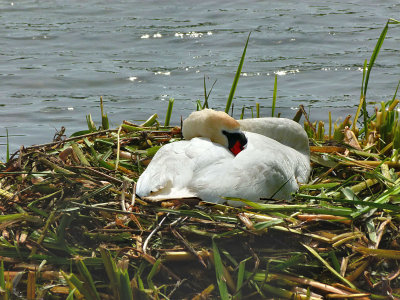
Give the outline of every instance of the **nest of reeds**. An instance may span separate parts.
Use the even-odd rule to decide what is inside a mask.
[[[52,143],[21,149],[5,163],[0,164],[1,229],[0,246],[1,267],[0,272],[1,297],[8,299],[22,296],[31,299],[45,298],[110,299],[207,299],[232,297],[236,299],[283,298],[310,299],[337,298],[386,299],[400,295],[400,270],[399,199],[400,187],[398,153],[399,123],[396,100],[382,106],[369,123],[364,140],[358,138],[359,130],[352,130],[350,117],[326,130],[322,122],[312,124],[306,120],[305,127],[310,137],[313,169],[309,184],[301,186],[293,201],[271,200],[264,204],[247,202],[243,209],[201,202],[197,199],[178,199],[154,203],[135,198],[134,183],[160,146],[180,138],[180,128],[155,125],[155,115],[143,127],[126,122],[117,129],[96,129],[89,116],[89,130],[67,139],[57,134]]]

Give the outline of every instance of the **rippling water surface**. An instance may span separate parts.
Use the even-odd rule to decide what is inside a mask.
[[[22,144],[26,145],[49,142],[56,129],[65,126],[68,134],[86,128],[85,115],[90,113],[99,124],[99,97],[103,96],[106,111],[115,127],[125,119],[133,121],[143,120],[157,111],[163,121],[169,97],[175,99],[173,118],[174,124],[194,110],[196,99],[203,99],[203,76],[209,88],[217,80],[210,97],[211,107],[224,110],[226,100],[248,33],[252,31],[243,71],[234,100],[236,117],[243,105],[250,107],[260,102],[262,115],[269,115],[275,74],[278,74],[278,111],[284,116],[293,116],[295,108],[301,103],[310,111],[313,119],[326,119],[329,110],[336,117],[354,112],[359,100],[363,61],[369,58],[381,31],[389,17],[400,19],[400,2],[392,0],[376,2],[372,0],[348,1],[221,1],[121,1],[90,0],[84,1],[34,1],[22,0],[13,2],[0,0],[0,143],[5,144],[5,127],[9,130],[11,147],[14,151]],[[393,26],[389,31],[371,76],[368,94],[369,101],[387,100],[392,97],[399,78],[400,52],[400,27]],[[4,158],[5,145],[0,145],[0,158]]]

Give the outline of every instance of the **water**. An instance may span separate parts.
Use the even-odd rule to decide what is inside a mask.
[[[260,102],[262,115],[270,115],[275,73],[278,75],[278,88],[277,111],[284,116],[292,117],[297,106],[303,104],[315,119],[326,119],[328,111],[332,111],[334,118],[354,112],[359,100],[363,61],[369,59],[376,42],[388,18],[399,18],[400,4],[395,0],[377,2],[372,0],[334,1],[231,1],[222,3],[207,0],[163,1],[90,0],[86,1],[40,1],[24,0],[12,2],[0,0],[0,145],[0,158],[4,159],[5,127],[9,130],[11,150],[17,150],[21,144],[26,145],[50,142],[56,130],[65,125],[68,134],[86,128],[85,115],[91,113],[96,123],[100,123],[99,97],[103,96],[106,110],[115,128],[125,119],[138,122],[157,112],[163,122],[169,97],[175,99],[172,123],[178,124],[181,116],[185,117],[194,110],[196,99],[203,99],[203,79],[205,75],[208,88],[217,80],[210,98],[211,107],[223,110],[248,33],[252,32],[244,65],[235,98],[235,115],[238,116],[243,105],[250,107]],[[380,101],[392,99],[399,78],[400,56],[399,52],[400,26],[391,26],[373,71],[368,92],[369,101]]]

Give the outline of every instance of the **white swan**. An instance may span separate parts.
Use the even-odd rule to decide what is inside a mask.
[[[191,114],[183,123],[183,135],[186,140],[168,144],[160,148],[147,168],[137,181],[136,194],[140,197],[155,201],[166,199],[188,197],[197,197],[205,201],[217,203],[226,202],[222,197],[232,197],[243,198],[253,201],[258,201],[263,198],[289,199],[292,193],[298,190],[298,182],[306,183],[310,173],[310,158],[307,134],[299,124],[291,120],[282,118],[262,118],[237,121],[225,113],[207,109]],[[237,206],[243,203],[229,200],[228,204]]]

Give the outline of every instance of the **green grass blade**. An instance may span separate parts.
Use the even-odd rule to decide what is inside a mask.
[[[400,84],[400,79],[399,81],[395,91],[394,95],[391,101],[388,102],[387,105],[390,106],[396,98],[397,94]]]
[[[72,255],[76,254],[72,248],[73,247],[68,247],[65,237],[65,232],[66,228],[70,225],[73,219],[71,215],[67,214],[63,214],[59,223],[56,230],[57,237],[56,239],[58,244],[64,248],[64,250]],[[51,216],[51,212],[50,215],[48,218]]]
[[[273,270],[285,271],[286,269],[290,267],[299,265],[300,263],[305,261],[305,256],[302,252],[301,254],[298,254],[291,257],[285,261],[282,262],[271,268]]]
[[[76,290],[77,289],[72,289],[69,294],[67,298],[65,299],[68,300],[74,300],[74,294]]]
[[[328,254],[334,268],[337,272],[340,272],[340,264],[335,252],[336,251],[331,250]]]
[[[140,277],[147,265],[143,261],[139,266],[136,272],[135,273],[133,280],[136,280],[138,285],[138,289],[141,291],[144,291],[145,289],[144,284],[141,278],[142,277]]]
[[[5,283],[4,268],[4,263],[2,259],[0,267],[0,288],[3,290],[5,290]]]
[[[364,96],[364,87],[365,77],[367,66],[367,60],[364,61],[363,70],[362,83],[361,87],[360,102],[353,121],[352,130],[354,131],[356,127],[358,118],[360,114],[362,108],[364,108],[365,97]],[[364,130],[365,132],[365,127]]]
[[[205,94],[206,96],[204,106],[203,104],[202,109],[207,108],[208,108],[208,100],[215,84],[216,84],[217,80],[216,79],[211,87],[210,91],[206,94]]]
[[[107,114],[105,114],[102,118],[102,127],[104,130],[108,130],[109,128],[109,120]]]
[[[333,202],[339,202],[348,204],[353,205],[357,205],[364,206],[365,211],[357,211],[353,213],[352,212],[350,217],[355,218],[371,209],[376,208],[380,209],[393,211],[397,212],[400,211],[400,206],[396,204],[390,204],[384,203],[383,199],[388,201],[387,194],[385,194],[383,198],[377,198],[379,199],[374,202],[365,200],[364,201],[360,200],[356,200],[352,199],[352,200],[336,198],[333,199],[316,196],[312,196],[304,194],[297,194],[297,196],[303,198],[308,199],[321,200],[325,201],[329,200]]]
[[[91,296],[90,297],[89,299],[93,299],[100,300],[100,297],[95,286],[92,276],[84,263],[82,259],[78,258],[76,262],[76,267],[77,265],[78,270],[84,281],[83,284],[83,290],[84,288],[86,294]]]
[[[169,126],[172,113],[173,106],[174,102],[174,98],[170,98],[169,101],[168,107],[166,115],[165,124],[163,125],[168,126]]]
[[[35,222],[35,220],[39,221],[38,220],[35,216],[32,216],[26,213],[18,213],[16,214],[0,215],[0,224],[4,222],[15,222],[26,221],[30,221]]]
[[[129,275],[127,270],[126,270],[120,273],[120,280],[121,294],[120,293],[121,297],[120,299],[124,299],[131,300],[133,299],[133,294],[132,289],[130,283]]]
[[[256,117],[259,118],[260,118],[260,107],[259,103],[256,103]]]
[[[303,246],[315,257],[334,275],[351,288],[356,289],[356,287],[348,280],[342,276],[321,257],[314,249],[309,246],[302,243]]]
[[[158,116],[156,112],[155,114],[154,114],[148,118],[145,122],[140,125],[142,127],[148,127],[152,126],[156,123]]]
[[[155,290],[156,288],[152,280],[153,278],[157,273],[159,269],[159,264],[160,266],[161,260],[159,259],[157,259],[147,277],[147,282],[150,289]]]
[[[237,279],[237,290],[236,288],[237,293],[234,298],[234,300],[238,300],[242,299],[242,293],[241,289],[243,284],[245,271],[245,266],[246,260],[244,260],[239,263]]]
[[[362,80],[361,91],[360,96],[363,97],[364,97],[364,90],[365,80],[368,63],[368,61],[369,60],[365,59],[363,67],[363,71]]]
[[[304,299],[296,293],[285,289],[280,287],[273,286],[269,284],[264,283],[261,287],[263,290],[277,297],[272,298],[274,299]]]
[[[90,165],[90,164],[86,158],[82,151],[77,143],[72,143],[71,146],[72,147],[75,154],[76,154],[83,166],[89,167]]]
[[[109,129],[109,120],[107,114],[104,114],[103,99],[101,95],[100,100],[101,115],[102,123],[102,129],[106,130]]]
[[[91,295],[84,287],[83,282],[79,280],[77,276],[71,273],[72,274],[67,274],[61,270],[61,273],[65,280],[68,284],[69,285],[71,290],[77,289],[81,295],[82,294],[84,297],[84,299],[92,300],[93,299]]]
[[[201,102],[202,101],[198,100],[196,102],[196,111],[199,111],[203,109],[202,106]]]
[[[114,298],[118,300],[119,296],[120,284],[117,269],[115,263],[112,258],[110,252],[106,248],[102,247],[99,248],[99,249],[104,266],[109,280],[110,286],[113,291]]]
[[[8,130],[6,127],[6,162],[8,162],[10,158],[9,140],[9,137]]]
[[[146,129],[141,127],[133,126],[125,124],[122,124],[121,127],[126,131],[130,132],[141,131],[145,131]]]
[[[399,149],[400,147],[400,120],[398,120],[393,131],[393,136],[394,134],[393,141],[393,149]]]
[[[240,119],[242,120],[244,118],[245,106],[243,106],[242,109]]]
[[[381,194],[379,196],[374,202],[376,204],[384,204],[388,202],[392,196],[395,196],[399,194],[400,192],[400,186],[396,185],[391,188],[387,190]],[[351,215],[354,219],[355,218],[371,210],[373,208],[369,206],[368,207],[364,207]]]
[[[235,76],[234,79],[230,92],[227,102],[225,110],[226,113],[229,113],[230,108],[232,104],[233,99],[237,85],[239,80],[245,57],[249,39],[251,33],[249,33],[240,62]]]
[[[367,74],[365,76],[365,80],[363,96],[363,106],[364,124],[364,128],[365,136],[369,135],[368,134],[368,129],[367,127],[368,123],[367,104],[366,100],[368,87],[369,77],[371,73],[372,67],[374,66],[376,58],[378,57],[379,52],[381,49],[383,42],[385,39],[387,32],[389,28],[389,24],[399,24],[399,21],[393,19],[389,19],[386,23],[385,27],[383,29],[375,46],[375,48],[372,54],[368,64]]]
[[[275,75],[274,89],[273,94],[272,111],[271,116],[274,117],[275,109],[276,105],[277,89],[277,75]]]
[[[369,61],[367,70],[366,71],[366,75],[365,72],[365,66],[364,64],[363,79],[363,84],[361,88],[362,89],[360,103],[363,109],[364,125],[363,131],[366,138],[368,135],[368,129],[367,125],[369,120],[368,119],[366,103],[366,97],[368,85],[370,74],[385,38],[388,30],[389,24],[400,24],[400,21],[395,20],[390,18],[387,22],[379,37],[373,52]],[[357,119],[359,112],[360,108],[357,112],[353,125],[353,128],[355,128]],[[364,82],[364,73],[366,78]]]
[[[366,103],[366,98],[369,80],[370,74],[373,67],[376,59],[379,53],[386,36],[391,19],[389,19],[381,33],[380,37],[379,37],[375,47],[368,64],[367,72],[365,77],[365,81],[363,95],[363,116],[365,137],[367,137],[368,133],[368,117]]]
[[[214,258],[214,260],[216,275],[217,282],[221,298],[221,299],[226,300],[230,299],[227,287],[226,281],[224,277],[224,269],[221,257],[217,246],[214,240],[213,238],[212,243]]]
[[[95,132],[96,131],[96,127],[94,122],[93,121],[91,114],[90,114],[86,116],[86,119],[89,131],[91,132]]]
[[[374,65],[376,59],[380,51],[382,45],[386,36],[388,29],[390,19],[389,19],[386,24],[384,28],[385,29],[383,29],[372,54],[369,62],[365,80],[364,90],[363,93],[364,97],[366,97],[369,79],[371,71]]]
[[[203,78],[204,95],[205,100],[204,102],[203,109],[206,108],[208,108],[208,97],[206,85],[206,79],[205,74]]]

